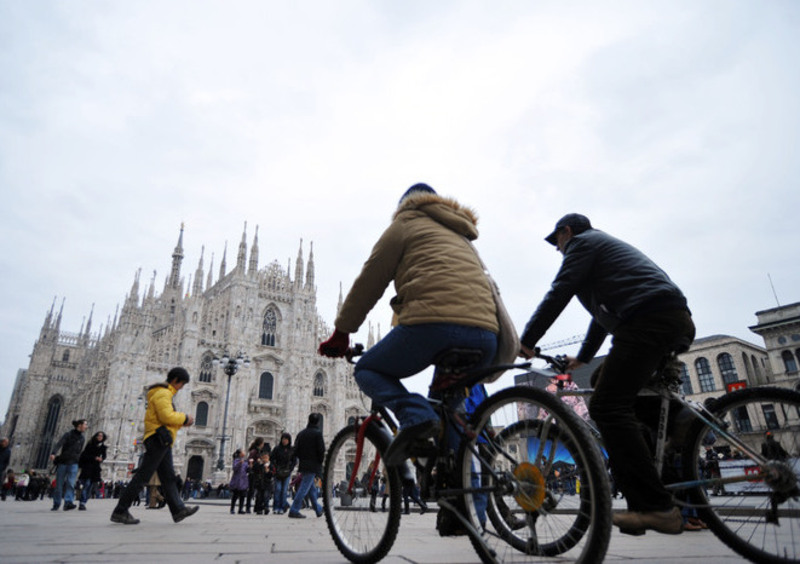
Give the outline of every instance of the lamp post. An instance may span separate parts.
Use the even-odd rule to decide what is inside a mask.
[[[239,352],[235,359],[226,352],[219,358],[215,357],[212,361],[213,366],[221,366],[224,372],[228,377],[225,405],[223,419],[222,435],[220,441],[220,447],[219,458],[217,464],[217,469],[223,471],[225,466],[224,454],[224,450],[226,438],[226,426],[229,402],[230,389],[232,376],[235,375],[241,366],[249,366],[250,362],[249,358],[243,353]]]

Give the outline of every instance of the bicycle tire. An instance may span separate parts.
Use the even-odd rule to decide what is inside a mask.
[[[768,463],[782,480],[746,481],[727,484],[711,499],[705,487],[698,486],[688,491],[691,501],[697,505],[698,515],[718,538],[737,553],[754,562],[763,563],[800,563],[800,546],[796,546],[800,538],[800,492],[797,488],[800,477],[800,393],[788,389],[769,387],[758,387],[731,392],[712,402],[710,409],[716,416],[727,423],[725,430],[738,438],[758,453],[762,452],[760,443],[765,439],[765,433],[770,430],[790,457],[787,462],[776,458]],[[707,460],[704,454],[706,446],[724,453],[726,447],[733,448],[726,439],[713,433],[708,425],[697,419],[688,432],[683,452],[690,455],[682,457],[684,477],[696,480],[702,476],[701,467],[705,465],[711,474],[745,475],[760,468],[751,459]],[[768,522],[773,511],[779,523]]]
[[[364,473],[377,452],[381,454],[380,473],[386,477],[388,489],[388,508],[386,512],[375,506],[370,507],[370,495],[355,495],[348,500],[341,493],[334,495],[336,484],[348,483],[356,448],[358,425],[351,425],[341,429],[331,443],[326,455],[323,476],[323,489],[325,517],[329,531],[340,553],[355,564],[368,564],[377,562],[386,556],[391,549],[397,536],[401,517],[401,484],[397,469],[383,465],[383,456],[390,440],[377,425],[373,424],[367,427],[364,438],[363,455],[358,473]]]
[[[457,460],[462,488],[480,486],[492,489],[492,493],[482,499],[480,494],[466,493],[463,500],[469,520],[482,533],[482,540],[470,539],[483,562],[524,562],[564,554],[577,562],[601,562],[607,551],[611,533],[611,494],[605,463],[598,446],[584,422],[555,396],[537,389],[520,386],[504,390],[490,397],[480,405],[470,420],[477,437],[461,444]],[[559,486],[569,482],[579,477],[579,488],[573,495]],[[488,464],[498,477],[477,468]],[[490,547],[492,560],[486,559],[484,543]],[[480,514],[485,503],[485,517]]]

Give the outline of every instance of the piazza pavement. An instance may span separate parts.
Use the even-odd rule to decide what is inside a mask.
[[[0,502],[0,564],[82,563],[143,563],[154,564],[257,563],[318,564],[347,562],[337,550],[328,532],[324,517],[317,518],[307,509],[307,519],[289,519],[284,515],[230,515],[228,501],[211,498],[187,502],[201,505],[198,513],[178,524],[174,524],[167,509],[146,511],[144,504],[130,510],[141,521],[140,525],[128,526],[111,523],[109,518],[116,500],[90,500],[87,511],[50,512],[51,500]],[[687,532],[677,537],[652,533],[639,537],[624,536],[615,530],[605,562],[628,564],[640,563],[655,564],[679,563],[732,564],[745,561],[725,546],[709,531]],[[421,515],[417,511],[402,518],[399,535],[392,550],[382,563],[391,564],[469,564],[479,561],[467,537],[441,538],[435,530],[435,511]],[[541,562],[568,562],[563,559],[551,558]]]

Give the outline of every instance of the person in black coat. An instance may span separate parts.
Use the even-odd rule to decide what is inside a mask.
[[[86,510],[86,503],[92,496],[96,484],[101,481],[102,477],[101,464],[106,458],[107,450],[105,443],[107,437],[104,432],[98,430],[92,437],[82,452],[78,462],[80,469],[79,481],[82,487],[79,510]]]
[[[85,439],[84,433],[88,425],[86,419],[80,419],[72,422],[74,428],[63,435],[53,447],[50,458],[56,465],[56,485],[53,495],[53,504],[52,511],[57,511],[60,507],[63,493],[65,511],[75,509],[74,498],[74,488],[78,472],[78,463]]]
[[[276,515],[283,514],[289,508],[287,499],[292,472],[295,464],[294,449],[291,434],[284,431],[278,444],[271,450],[271,466],[274,477],[274,495],[273,510]]]
[[[295,456],[298,461],[298,469],[302,476],[302,480],[298,488],[289,511],[289,518],[306,518],[300,511],[303,501],[307,494],[310,494],[311,505],[319,518],[324,511],[317,501],[317,490],[313,487],[316,476],[322,474],[322,468],[325,452],[324,439],[320,428],[322,420],[320,413],[313,413],[309,415],[307,427],[297,435],[295,443]]]

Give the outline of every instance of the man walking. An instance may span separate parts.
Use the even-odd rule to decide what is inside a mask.
[[[171,448],[180,427],[193,425],[194,419],[189,415],[175,411],[172,401],[175,394],[190,381],[189,373],[183,367],[175,367],[168,372],[166,382],[153,385],[148,389],[144,439],[145,452],[138,470],[128,485],[121,494],[118,503],[111,516],[112,522],[132,525],[141,522],[129,513],[129,508],[138,497],[143,486],[148,483],[153,473],[157,472],[166,501],[175,523],[179,522],[197,512],[199,506],[185,507],[177,487]]]
[[[307,427],[297,435],[295,443],[295,455],[298,460],[298,470],[302,475],[302,479],[293,500],[288,516],[292,518],[306,518],[300,511],[305,497],[309,493],[312,506],[319,518],[324,512],[317,500],[317,491],[313,484],[317,475],[321,475],[325,451],[325,447],[321,429],[321,415],[317,413],[309,414]]]
[[[609,333],[613,335],[612,346],[601,369],[589,407],[589,413],[599,428],[608,454],[614,480],[628,502],[628,511],[613,514],[613,522],[624,533],[641,534],[650,529],[669,534],[679,534],[683,530],[681,513],[661,481],[635,415],[634,406],[637,395],[658,367],[673,355],[687,350],[694,338],[695,328],[683,293],[657,265],[633,246],[593,228],[588,218],[579,214],[569,214],[558,220],[554,231],[544,239],[563,253],[562,265],[550,289],[530,319],[521,338],[521,355],[530,358],[536,344],[575,295],[592,316],[585,340],[576,358],[569,357],[568,371],[592,360]]]

